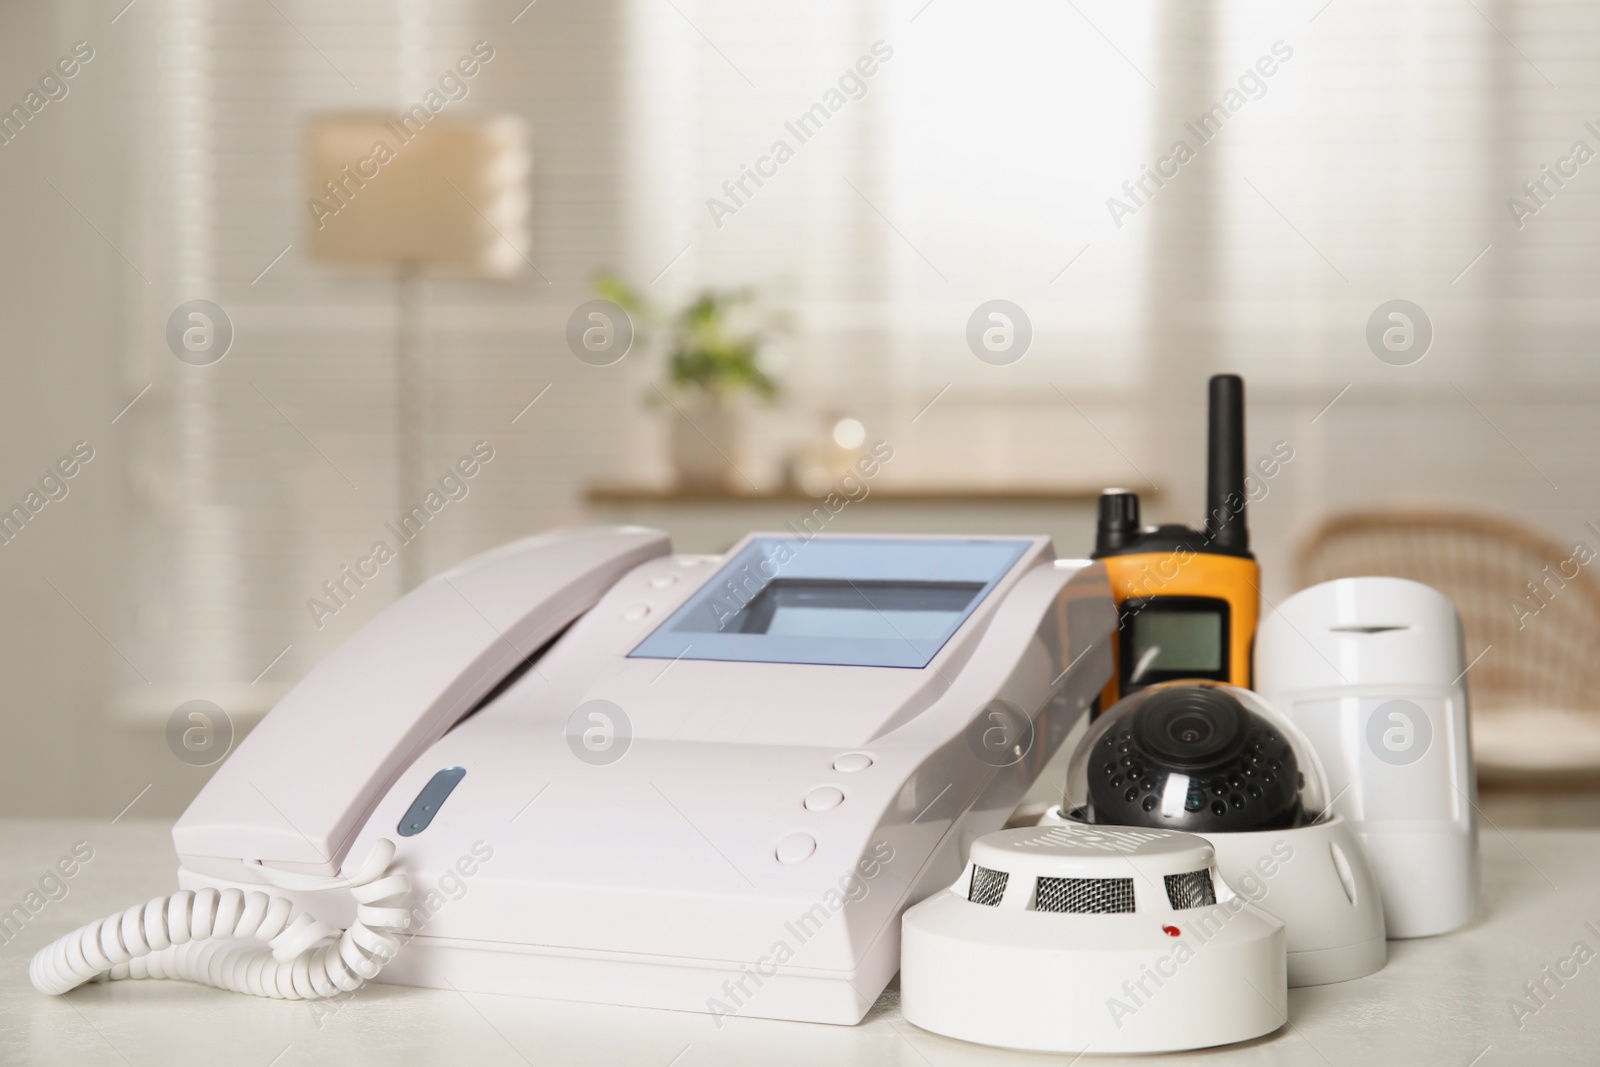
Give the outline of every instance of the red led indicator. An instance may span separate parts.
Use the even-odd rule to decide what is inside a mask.
[[[1171,925],[1164,925],[1162,929],[1169,937],[1177,937],[1181,936],[1181,932],[1178,927]]]

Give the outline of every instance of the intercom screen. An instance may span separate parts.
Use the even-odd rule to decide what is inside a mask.
[[[1132,618],[1130,648],[1138,674],[1153,671],[1218,671],[1223,665],[1223,622],[1221,614],[1215,611],[1163,611],[1156,607],[1147,607]]]
[[[907,583],[777,579],[769,583],[729,623],[730,631],[794,637],[821,637],[935,640],[962,619],[983,585],[979,583]]]
[[[816,537],[812,539],[763,537],[751,539],[629,654],[634,657],[923,669],[1025,554],[1031,542],[1019,539]]]

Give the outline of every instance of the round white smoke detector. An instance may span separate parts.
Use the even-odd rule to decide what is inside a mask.
[[[1232,891],[1218,876],[1212,845],[1193,835],[1153,829],[1067,825],[1002,830],[976,840],[966,867],[954,885],[908,910],[903,919],[901,988],[903,1014],[915,1025],[948,1036],[994,1046],[1062,1053],[1153,1052],[1200,1048],[1255,1038],[1275,1030],[1288,1019],[1284,925]]]

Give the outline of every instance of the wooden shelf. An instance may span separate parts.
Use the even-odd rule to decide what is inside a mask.
[[[822,499],[794,488],[744,493],[710,487],[685,488],[626,484],[597,484],[586,489],[585,500],[590,505],[717,505],[785,504],[808,505]],[[872,486],[867,499],[904,504],[958,505],[965,504],[1006,504],[1029,505],[1060,503],[1093,503],[1102,492],[1102,488],[1046,487],[910,487]],[[1156,494],[1150,487],[1129,487],[1147,501]]]

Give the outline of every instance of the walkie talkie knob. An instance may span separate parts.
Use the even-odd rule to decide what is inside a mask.
[[[1140,525],[1140,503],[1137,494],[1123,489],[1108,489],[1099,497],[1095,548],[1093,556],[1098,558],[1121,550],[1134,542],[1138,536]]]

